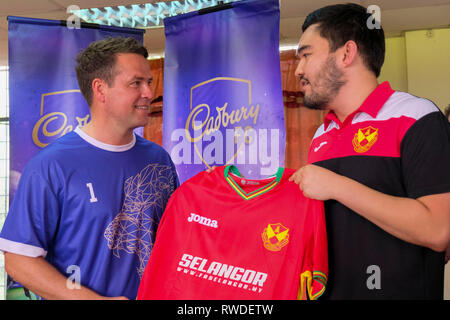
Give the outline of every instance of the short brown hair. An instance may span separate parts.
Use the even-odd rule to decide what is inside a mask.
[[[133,38],[117,37],[108,37],[105,39],[93,42],[76,57],[77,64],[75,68],[77,78],[80,89],[89,106],[91,106],[93,97],[92,82],[95,78],[103,79],[109,86],[113,85],[114,75],[115,77],[114,70],[117,54],[122,53],[135,53],[141,55],[146,59],[148,56],[148,51],[138,41]]]
[[[444,113],[446,118],[448,119],[450,115],[450,104],[445,108],[444,109]]]

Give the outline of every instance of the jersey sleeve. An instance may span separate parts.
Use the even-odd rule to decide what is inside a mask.
[[[440,111],[436,111],[428,114],[419,119],[408,129],[403,138],[401,144],[401,162],[407,196],[413,198],[434,194],[450,192],[450,172],[449,168],[450,158],[450,124]]]
[[[57,198],[45,180],[37,172],[24,170],[19,183],[19,186],[13,200],[2,230],[0,234],[0,250],[31,257],[46,256],[52,240],[56,232],[59,212],[59,206]]]
[[[311,239],[308,247],[309,252],[307,254],[311,261],[307,265],[307,269],[303,271],[300,277],[300,285],[298,299],[303,300],[309,299],[312,300],[316,300],[325,292],[328,276],[328,251],[326,227],[325,222],[324,205],[322,201],[315,200],[311,200],[311,204],[309,212],[311,218],[310,220],[313,227]]]
[[[319,207],[316,214],[316,220],[314,236],[313,257],[313,280],[312,287],[310,290],[310,298],[314,300],[318,299],[324,292],[326,288],[327,281],[328,275],[328,252],[327,237],[325,219],[324,206],[323,202],[319,201],[317,205]]]
[[[172,160],[169,157],[172,169],[172,177],[174,188],[173,192],[174,191],[180,186],[180,184],[177,171],[175,166]]]

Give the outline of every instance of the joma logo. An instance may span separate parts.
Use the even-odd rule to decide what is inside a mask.
[[[216,220],[212,220],[208,218],[200,216],[194,213],[190,213],[190,217],[187,218],[187,221],[190,222],[196,222],[198,223],[209,227],[218,228],[218,224]]]

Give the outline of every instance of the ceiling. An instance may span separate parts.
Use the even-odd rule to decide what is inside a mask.
[[[396,36],[407,30],[411,30],[450,27],[450,0],[353,0],[353,1],[366,7],[370,5],[378,5],[381,9],[381,22],[387,36]],[[162,2],[168,2],[168,0],[13,0],[0,0],[0,66],[7,65],[8,26],[7,21],[7,15],[35,18],[65,20],[71,15],[65,12],[70,5],[77,5],[82,9],[86,8]],[[280,24],[280,45],[295,45],[298,41],[301,25],[307,14],[313,10],[330,4],[351,2],[351,0],[343,1],[317,0],[280,0],[281,19]],[[165,39],[163,27],[156,29],[147,29],[144,38],[144,43],[152,56],[163,55]]]

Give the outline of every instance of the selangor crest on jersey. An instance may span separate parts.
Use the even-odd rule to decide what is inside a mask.
[[[355,135],[352,142],[354,147],[354,150],[359,153],[363,153],[369,150],[377,140],[378,136],[378,129],[370,126],[362,129],[358,129],[358,131]]]
[[[271,251],[280,251],[283,247],[287,245],[289,241],[289,229],[283,226],[280,222],[275,224],[268,224],[267,228],[263,229],[262,238],[265,248]]]

